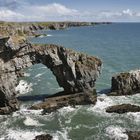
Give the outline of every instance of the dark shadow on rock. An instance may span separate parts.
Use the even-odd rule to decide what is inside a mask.
[[[20,101],[25,101],[23,102],[30,101],[41,101],[39,100],[43,101],[45,99],[59,96],[60,98],[60,96],[72,94],[73,93],[67,93],[63,91],[59,92],[58,92],[54,94],[50,95],[46,94],[36,95],[25,95],[19,96],[16,98]]]
[[[50,95],[44,94],[40,95],[30,95],[20,96],[16,98],[20,101],[25,101],[23,102],[30,101],[39,101],[44,99]]]
[[[104,89],[98,92],[98,94],[108,94],[112,91],[111,90],[109,87],[108,89]]]

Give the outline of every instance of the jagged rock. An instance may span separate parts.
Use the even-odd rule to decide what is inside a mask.
[[[43,135],[39,135],[35,137],[36,138],[32,140],[52,140],[54,138],[49,134],[41,134]]]
[[[63,87],[65,93],[73,94],[82,92],[87,93],[93,92],[93,91],[95,87],[95,82],[100,73],[102,63],[101,60],[95,57],[80,53],[74,51],[69,49],[67,49],[61,46],[53,45],[33,45],[26,41],[26,40],[22,42],[22,43],[18,45],[13,45],[12,40],[9,42],[5,42],[5,44],[0,44],[0,45],[3,49],[0,53],[0,107],[5,107],[9,106],[9,101],[12,100],[16,100],[17,91],[15,89],[18,83],[18,77],[23,70],[23,69],[31,66],[35,64],[41,63],[48,67],[53,73],[60,87]]]
[[[140,92],[140,70],[134,70],[136,71],[124,72],[126,73],[121,73],[112,77],[112,84],[111,91],[110,95],[130,95],[135,94]]]
[[[133,105],[129,104],[122,104],[120,105],[116,105],[108,107],[106,110],[107,113],[119,113],[120,114],[130,112],[140,112],[140,106]]]
[[[128,140],[140,140],[140,131],[127,131],[126,133],[128,136]]]
[[[68,105],[75,107],[77,105],[95,104],[97,100],[96,95],[96,93],[92,94],[94,93],[76,93],[78,94],[74,94],[59,96],[55,96],[47,98],[46,98],[44,102],[37,104],[33,105],[30,109],[34,109],[36,110],[40,109],[44,109],[43,114],[45,113],[49,113],[55,111],[60,108],[66,106],[70,106]]]

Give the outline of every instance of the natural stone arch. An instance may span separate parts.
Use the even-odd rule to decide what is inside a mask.
[[[59,85],[59,86],[64,88],[64,93],[67,94],[72,94],[82,92],[92,92],[95,86],[95,82],[100,72],[101,66],[102,63],[100,59],[85,54],[79,53],[69,49],[67,49],[61,46],[53,45],[33,45],[26,41],[22,42],[22,43],[17,45],[13,44],[9,41],[8,43],[6,39],[5,44],[1,44],[5,47],[1,50],[0,59],[1,66],[0,70],[1,76],[1,83],[0,88],[1,94],[0,98],[5,102],[1,105],[4,106],[12,106],[13,109],[16,106],[13,106],[13,102],[16,102],[15,97],[16,93],[15,88],[18,83],[18,78],[20,75],[21,71],[25,68],[35,64],[41,63],[48,67],[53,73]],[[12,103],[8,102],[12,100]]]

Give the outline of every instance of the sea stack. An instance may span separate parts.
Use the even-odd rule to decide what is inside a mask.
[[[120,73],[112,77],[112,84],[111,91],[110,95],[132,95],[140,92],[140,70],[135,70],[128,72]]]

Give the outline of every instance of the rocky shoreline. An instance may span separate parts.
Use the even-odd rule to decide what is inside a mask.
[[[21,39],[17,43],[13,38],[19,36],[19,31],[21,31],[21,28],[15,31],[14,26],[10,37],[9,32],[5,35],[9,37],[1,36],[0,41],[0,115],[7,115],[12,113],[20,108],[19,102],[17,98],[18,92],[15,87],[18,85],[18,79],[24,74],[24,69],[29,67],[33,65],[41,63],[50,69],[54,75],[60,87],[62,87],[65,91],[58,93],[54,93],[54,95],[46,98],[45,97],[44,101],[38,104],[33,105],[28,109],[43,109],[43,114],[49,113],[55,111],[60,108],[66,106],[71,106],[91,104],[95,105],[97,100],[97,96],[95,83],[101,72],[102,62],[100,59],[86,54],[81,53],[56,45],[52,44],[42,45],[38,45],[32,44],[25,39]],[[111,89],[107,96],[122,96],[133,95],[140,92],[140,70],[135,70],[133,71],[120,73],[116,75],[112,76]],[[27,26],[23,27],[22,32],[25,32],[24,35],[35,35],[34,31],[46,29],[56,30],[59,29],[64,29],[68,27],[81,26],[91,26],[93,23],[76,23],[59,23],[44,25],[35,25]],[[118,113],[120,114],[130,112],[140,112],[140,106],[133,105],[129,104],[121,104],[106,108],[106,113]],[[140,132],[125,131],[130,140],[139,139]],[[41,135],[35,138],[36,140],[45,139],[52,139],[51,135]],[[27,28],[27,32],[23,29]]]
[[[64,91],[63,94],[58,92],[57,96],[66,95],[70,96],[63,98],[66,99],[70,98],[70,103],[74,98],[76,104],[85,104],[87,101],[87,104],[91,103],[96,101],[90,99],[96,97],[96,92],[93,93],[95,86],[95,82],[98,77],[100,73],[102,64],[101,60],[95,57],[85,54],[76,52],[72,50],[64,48],[65,47],[49,44],[51,45],[36,45],[30,44],[27,40],[17,46],[8,38],[1,38],[0,51],[0,76],[0,110],[1,114],[7,114],[18,109],[19,108],[19,104],[16,98],[17,94],[18,94],[15,88],[18,84],[18,79],[21,74],[25,68],[29,67],[35,64],[42,63],[51,70],[55,77],[60,87],[63,87]],[[76,95],[82,92],[86,95]],[[63,102],[63,107],[65,104]],[[66,104],[67,106],[67,101]]]

